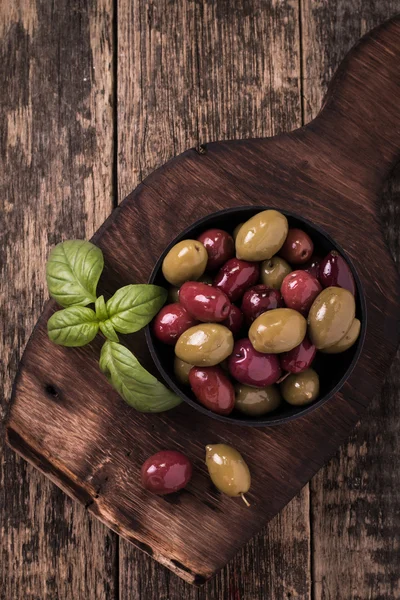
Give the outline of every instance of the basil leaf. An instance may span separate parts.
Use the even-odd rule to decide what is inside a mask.
[[[69,240],[58,244],[51,252],[46,267],[46,273],[47,283],[50,295],[63,307],[78,305],[84,306],[95,302],[97,284],[104,265],[104,261],[102,251],[92,243],[84,240]]]
[[[97,334],[99,327],[98,321],[94,311],[88,308],[79,306],[73,306],[54,313],[48,321],[47,327],[50,340],[59,345],[70,347],[78,347],[83,346],[91,342]]]
[[[99,323],[100,329],[104,336],[108,339],[115,342],[119,342],[119,339],[110,320],[105,320],[107,321],[102,321]]]
[[[128,285],[119,289],[107,302],[106,306],[110,321],[117,332],[126,334],[133,333],[141,329],[151,321],[166,301],[167,295],[167,291],[163,288],[155,285],[147,284],[138,284],[136,285]]]
[[[98,297],[95,302],[95,309],[96,315],[100,322],[101,321],[105,321],[108,319],[108,315],[104,298],[103,294],[102,296]]]
[[[142,367],[134,355],[125,346],[113,342],[107,341],[102,347],[100,359],[100,368],[107,377],[113,386],[129,405],[141,412],[162,412],[173,408],[181,403],[181,399],[167,388],[152,375]]]

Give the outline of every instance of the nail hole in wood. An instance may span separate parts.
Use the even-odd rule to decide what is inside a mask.
[[[45,387],[45,390],[47,394],[55,398],[57,398],[59,395],[58,391],[53,385],[49,384],[48,383]]]

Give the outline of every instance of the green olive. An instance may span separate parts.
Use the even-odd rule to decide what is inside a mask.
[[[182,285],[185,281],[192,280],[197,280],[204,272],[207,264],[208,256],[207,252],[203,244],[196,240],[187,239],[180,242],[173,246],[164,259],[162,266],[162,271],[167,281],[173,285],[178,286]]]
[[[349,330],[341,340],[335,344],[326,348],[322,350],[323,353],[332,354],[342,353],[354,345],[358,338],[360,333],[361,325],[360,321],[356,318],[355,318]]]
[[[240,229],[244,223],[241,223],[237,225],[233,231],[232,238],[233,236],[234,241],[236,241],[237,236]]]
[[[226,327],[220,324],[214,323],[204,323],[192,327],[185,331],[179,338],[175,347],[175,353],[177,357],[186,362],[198,366],[213,366],[221,362],[225,359],[232,353],[234,341],[231,331]]]
[[[185,385],[189,385],[189,372],[193,367],[193,365],[182,360],[175,356],[174,363],[174,371],[175,375],[179,382]]]
[[[251,481],[251,477],[250,472],[246,463],[239,452],[231,446],[223,444],[206,445],[206,463],[211,480],[218,489],[225,494],[231,497],[241,496],[248,506],[248,502],[243,495],[250,489]]]
[[[319,379],[318,374],[311,368],[300,373],[289,375],[282,383],[280,387],[282,395],[285,401],[292,405],[299,406],[306,405],[314,401],[317,397],[319,393]]]
[[[249,261],[262,261],[270,258],[279,251],[285,241],[288,231],[288,223],[286,217],[281,213],[275,210],[265,210],[255,215],[242,225],[237,235],[236,242],[235,241],[237,258]]]
[[[292,270],[289,264],[282,258],[277,256],[273,256],[272,258],[265,261],[261,265],[261,282],[271,288],[276,289],[280,289],[284,278],[289,274]]]
[[[205,273],[204,274],[196,280],[199,282],[204,283],[208,285],[213,285],[213,278],[209,274]]]
[[[298,312],[292,309],[286,308],[278,308],[262,313],[252,324],[249,330],[249,338],[255,350],[264,353],[279,353],[291,350],[302,342],[305,336],[307,328],[307,323],[304,317]]]
[[[271,412],[277,408],[281,402],[281,398],[278,387],[274,385],[261,388],[253,387],[242,384],[237,384],[235,387],[235,408],[246,415],[255,416],[260,416]]]
[[[229,360],[225,359],[219,365],[224,372],[229,374],[229,368],[228,361]]]
[[[168,303],[175,303],[179,302],[179,287],[174,286],[170,286],[168,290]]]
[[[325,289],[317,296],[312,305],[308,317],[309,332],[312,343],[320,350],[336,344],[347,334],[355,318],[355,302],[353,294],[346,289],[332,286]]]

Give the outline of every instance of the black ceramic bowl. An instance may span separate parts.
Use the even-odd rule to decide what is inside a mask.
[[[151,355],[159,371],[169,386],[186,402],[199,411],[213,418],[235,424],[255,426],[267,426],[281,423],[298,418],[322,405],[338,392],[352,372],[360,355],[364,341],[367,321],[365,297],[359,278],[352,262],[341,247],[324,231],[310,222],[292,213],[281,211],[288,218],[289,226],[299,228],[307,232],[314,242],[315,254],[325,256],[330,250],[337,250],[347,261],[353,273],[357,287],[356,314],[362,323],[360,335],[356,344],[345,353],[334,355],[325,355],[318,352],[313,365],[320,378],[320,396],[314,403],[303,407],[296,407],[283,402],[277,410],[259,418],[249,417],[234,410],[228,417],[214,413],[198,403],[190,388],[181,384],[175,377],[173,368],[174,358],[173,347],[161,343],[152,333],[151,325],[147,327],[146,338]],[[213,213],[197,221],[183,231],[167,246],[159,258],[150,277],[149,282],[168,288],[169,286],[162,273],[162,263],[167,253],[175,244],[184,239],[195,239],[204,231],[210,228],[219,228],[231,233],[237,225],[247,220],[257,213],[269,207],[263,206],[243,206]]]

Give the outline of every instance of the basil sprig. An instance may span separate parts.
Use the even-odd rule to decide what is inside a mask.
[[[169,390],[144,368],[140,364],[134,355],[125,347],[118,343],[107,341],[102,347],[100,359],[100,368],[107,377],[113,386],[130,406],[141,412],[162,412],[178,405],[181,401],[179,397]]]
[[[127,403],[142,412],[161,412],[176,407],[181,401],[178,397],[142,367],[136,358],[126,347],[119,343],[118,333],[127,334],[137,332],[150,322],[166,301],[167,291],[159,286],[143,284],[129,285],[120,288],[106,303],[103,296],[96,297],[97,285],[104,266],[103,252],[92,243],[82,240],[70,240],[59,244],[51,251],[46,268],[47,281],[50,295],[65,309],[52,314],[48,322],[48,336],[54,343],[69,347],[79,347],[90,343],[100,330],[107,339],[102,348],[100,360],[100,368]],[[86,306],[94,303],[94,310]]]

